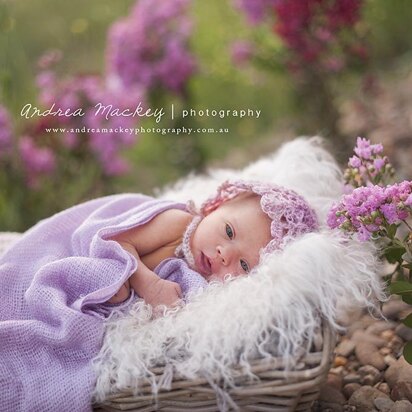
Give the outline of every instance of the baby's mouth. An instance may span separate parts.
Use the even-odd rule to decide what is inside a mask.
[[[210,275],[212,272],[211,267],[211,263],[209,258],[202,252],[201,253],[201,264],[202,268],[206,274]]]

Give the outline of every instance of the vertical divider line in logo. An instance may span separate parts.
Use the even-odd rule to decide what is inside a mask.
[[[172,102],[171,107],[171,119],[174,120],[174,105]]]

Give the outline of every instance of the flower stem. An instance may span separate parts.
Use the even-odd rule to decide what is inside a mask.
[[[412,231],[412,227],[410,226],[406,220],[402,220],[402,222],[404,222],[407,227]]]

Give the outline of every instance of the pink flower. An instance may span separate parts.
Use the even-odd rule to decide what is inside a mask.
[[[26,175],[26,180],[28,187],[35,188],[38,186],[40,177],[44,176],[54,171],[56,166],[56,160],[53,152],[50,148],[36,146],[32,138],[28,136],[24,136],[19,139],[19,143],[18,147],[20,156]]]
[[[350,166],[354,168],[359,168],[361,166],[361,162],[359,158],[356,156],[354,156],[350,158],[348,163],[349,165]]]
[[[0,105],[0,157],[9,154],[12,148],[12,139],[11,120],[10,116],[6,108]]]
[[[231,56],[234,63],[238,65],[242,65],[250,60],[253,54],[253,46],[250,42],[244,41],[237,41],[231,44]]]
[[[305,70],[305,64],[310,63],[312,69],[322,72],[338,73],[349,63],[347,57],[357,57],[363,59],[367,56],[367,51],[361,43],[356,31],[352,29],[360,18],[360,10],[364,0],[237,0],[237,4],[246,14],[250,23],[255,24],[265,21],[276,20],[273,29],[285,45],[289,52],[287,66],[292,68],[293,73],[297,75]]]
[[[393,175],[393,169],[389,162],[388,156],[382,156],[383,148],[382,144],[371,144],[370,141],[364,138],[358,137],[357,140],[357,144],[354,150],[357,155],[350,158],[348,163],[348,167],[345,171],[344,175],[346,183],[349,183],[356,187],[368,185],[381,184],[389,177]]]
[[[366,241],[373,235],[384,229],[386,225],[397,223],[408,218],[410,212],[404,208],[403,203],[411,196],[412,190],[412,182],[405,181],[400,183],[385,187],[379,186],[360,187],[353,190],[351,194],[345,195],[339,203],[334,205],[328,213],[327,222],[330,228],[340,228],[345,232],[349,234],[356,233],[360,241]]]
[[[236,5],[245,12],[249,22],[254,25],[260,23],[264,18],[266,13],[271,10],[271,7],[275,4],[277,0],[237,0]]]
[[[334,57],[328,57],[323,63],[323,65],[328,71],[333,72],[339,72],[343,70],[345,66],[345,62],[342,58]]]
[[[189,37],[191,29],[191,23],[187,16],[189,0],[139,0],[128,17],[115,23],[110,30],[108,39],[107,60],[107,70],[109,77],[116,77],[125,89],[132,87],[144,87],[149,92],[156,87],[162,87],[176,93],[183,93],[186,84],[195,71],[195,60],[189,49]]]
[[[49,173],[54,171],[56,165],[55,161],[55,157],[53,152],[50,148],[36,146],[32,138],[28,136],[24,136],[19,139],[19,151],[21,158],[28,173],[39,174],[44,174]]]
[[[367,160],[369,160],[372,155],[372,150],[371,146],[370,141],[365,138],[358,137],[357,140],[357,144],[355,148],[354,147],[354,151],[358,157]]]
[[[384,204],[379,207],[379,209],[383,214],[385,218],[389,224],[395,223],[398,219],[398,215],[396,205],[392,203],[387,203],[389,204]]]
[[[378,172],[385,167],[385,166],[387,162],[387,158],[386,157],[384,158],[378,158],[373,160],[373,164],[376,171]]]

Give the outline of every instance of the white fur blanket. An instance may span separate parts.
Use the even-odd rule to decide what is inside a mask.
[[[211,379],[218,373],[227,385],[233,384],[233,365],[249,366],[249,360],[257,355],[264,357],[274,354],[290,359],[302,346],[309,347],[321,316],[337,329],[339,311],[357,307],[374,307],[376,297],[384,298],[378,275],[378,265],[372,246],[345,239],[326,228],[325,218],[332,202],[338,199],[342,192],[341,174],[333,158],[321,147],[319,138],[300,138],[284,145],[277,153],[257,161],[242,170],[214,170],[207,176],[190,176],[164,191],[159,196],[176,200],[193,199],[200,204],[225,179],[235,177],[273,182],[293,189],[304,196],[316,211],[322,226],[320,232],[306,235],[288,245],[282,252],[266,258],[262,265],[247,277],[238,278],[223,285],[213,284],[201,295],[195,297],[182,309],[169,312],[163,317],[151,321],[151,311],[140,299],[126,316],[113,316],[108,322],[103,346],[99,355],[95,360],[95,369],[98,377],[94,397],[99,401],[104,400],[107,395],[125,388],[133,388],[137,394],[141,383],[150,380],[154,394],[159,389],[149,369],[158,364],[166,365],[166,373],[160,386],[168,387],[175,372],[189,379],[201,376]]]

